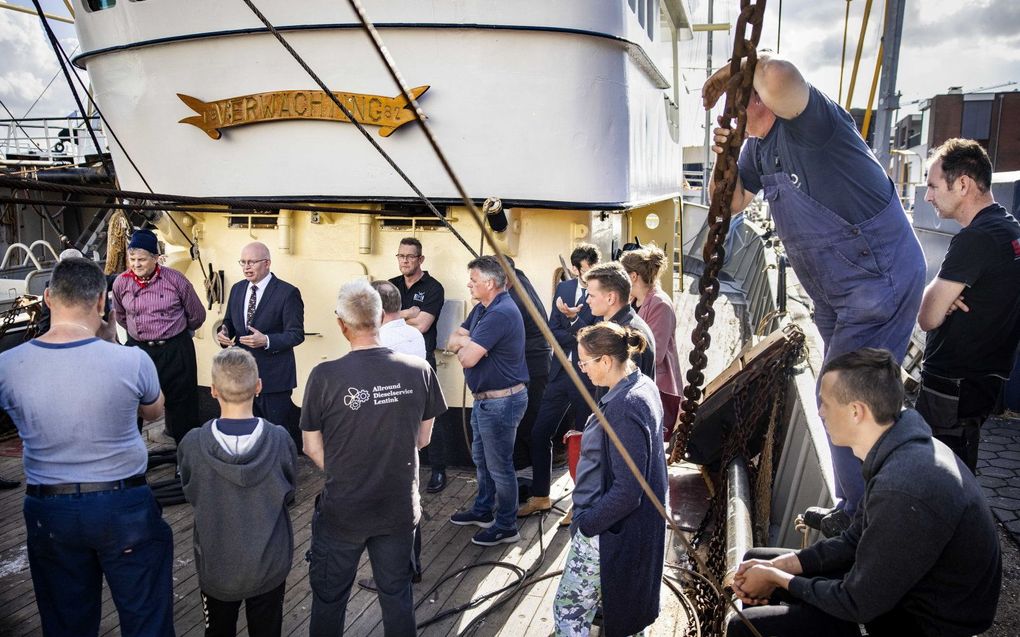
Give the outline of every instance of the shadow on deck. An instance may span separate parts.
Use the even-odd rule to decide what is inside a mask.
[[[487,561],[504,561],[540,576],[561,570],[569,544],[568,532],[558,526],[561,515],[555,510],[543,520],[537,515],[522,521],[520,543],[487,548],[473,545],[470,540],[476,529],[448,524],[450,514],[471,504],[476,490],[473,471],[449,471],[449,487],[439,494],[423,494],[423,582],[414,586],[418,623],[514,582],[517,576],[511,569],[481,566],[456,575],[423,598],[440,579],[465,567]],[[28,564],[22,507],[23,489],[0,492],[0,635],[13,637],[42,634]],[[314,496],[320,491],[324,477],[307,458],[301,458],[296,502],[291,509],[295,539],[295,551],[284,604],[284,635],[307,635],[311,597],[305,553],[309,550]],[[177,635],[190,637],[204,634],[201,601],[193,561],[191,508],[187,505],[170,506],[163,512],[174,533],[174,615]],[[552,633],[552,604],[559,578],[553,576],[531,585],[486,618],[474,635],[548,635]],[[349,603],[345,635],[383,635],[380,610],[375,593],[354,587]],[[477,607],[452,616],[418,631],[421,636],[458,635],[492,604],[490,600]],[[663,587],[661,616],[651,633],[672,636],[687,621],[673,595]],[[100,635],[119,635],[117,614],[106,589]],[[0,457],[0,476],[24,481],[20,454],[16,457]],[[566,495],[572,485],[562,469],[554,474],[553,499]],[[371,576],[366,552],[359,567],[357,579]],[[151,482],[165,478],[169,469],[149,473]],[[247,634],[243,611],[239,620],[239,634]],[[160,438],[149,426],[147,434]],[[164,441],[149,447],[167,447]],[[421,480],[429,478],[426,469]]]

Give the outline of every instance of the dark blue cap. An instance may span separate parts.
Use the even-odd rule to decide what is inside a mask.
[[[142,249],[147,251],[154,255],[158,255],[158,243],[156,235],[150,230],[146,229],[137,229],[131,236],[128,249]]]

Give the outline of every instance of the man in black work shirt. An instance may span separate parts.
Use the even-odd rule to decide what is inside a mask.
[[[928,332],[922,367],[922,384],[916,407],[938,438],[960,456],[973,473],[976,468],[980,427],[994,408],[1013,366],[1020,333],[1020,223],[992,198],[991,187],[992,166],[986,151],[973,140],[950,139],[932,153],[925,199],[934,206],[940,218],[955,220],[963,228],[953,237],[937,277],[925,288],[918,320],[920,327]]]
[[[421,242],[413,237],[404,237],[399,243],[396,257],[401,275],[389,280],[401,294],[401,317],[410,325],[418,329],[424,335],[427,361],[435,372],[436,368],[435,352],[437,337],[437,324],[445,299],[444,287],[421,267],[425,259]],[[428,493],[435,493],[443,490],[447,483],[445,474],[447,449],[446,422],[441,416],[434,425],[432,441],[428,451],[432,474],[426,488]]]

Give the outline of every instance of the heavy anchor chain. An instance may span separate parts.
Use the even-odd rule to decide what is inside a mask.
[[[725,257],[724,242],[729,229],[731,215],[730,204],[735,190],[737,178],[737,161],[746,129],[746,110],[753,88],[753,79],[757,61],[756,49],[760,38],[766,0],[741,0],[741,8],[735,30],[735,38],[724,110],[718,121],[721,127],[729,129],[734,120],[736,125],[715,165],[713,176],[714,186],[708,218],[709,230],[702,256],[706,265],[698,285],[700,298],[695,310],[696,325],[692,332],[693,349],[689,358],[691,365],[686,375],[687,380],[679,423],[674,435],[671,463],[680,461],[686,449],[689,433],[695,421],[705,382],[704,371],[707,365],[707,351],[711,342],[710,329],[714,322],[715,314],[713,306],[720,289],[718,278]],[[749,25],[752,33],[746,37]]]
[[[29,322],[22,341],[28,341],[36,336],[39,317],[42,310],[42,299],[26,295],[18,298],[12,306],[0,313],[0,339],[4,338],[21,313],[27,313],[29,317]]]
[[[784,345],[763,361],[759,372],[741,380],[734,391],[734,424],[724,435],[720,466],[725,467],[735,458],[743,457],[747,464],[750,483],[754,485],[755,508],[752,517],[755,545],[764,544],[769,524],[770,500],[776,457],[782,446],[775,444],[782,435],[782,418],[786,410],[788,380],[803,351],[805,334],[793,324],[784,327]],[[722,581],[726,566],[726,485],[720,480],[696,540],[697,545],[706,540],[707,566],[714,578]],[[688,585],[688,594],[696,600],[699,612],[699,621],[704,635],[721,635],[725,604],[712,591],[694,582]],[[753,443],[759,438],[764,439],[760,449]]]

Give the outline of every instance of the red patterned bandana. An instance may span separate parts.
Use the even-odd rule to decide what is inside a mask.
[[[160,271],[160,266],[157,264],[153,274],[146,280],[144,280],[139,277],[131,270],[127,270],[122,276],[133,279],[138,286],[144,288],[154,279],[157,277]]]

